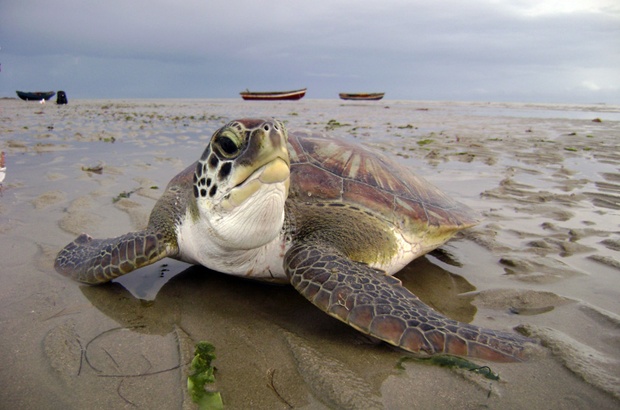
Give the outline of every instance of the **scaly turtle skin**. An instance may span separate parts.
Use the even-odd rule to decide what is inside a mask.
[[[430,184],[380,155],[318,133],[286,131],[279,121],[244,119],[232,122],[216,131],[199,160],[171,180],[152,212],[147,229],[110,239],[93,239],[84,233],[58,253],[55,265],[57,271],[76,280],[91,284],[103,283],[166,257],[171,257],[227,273],[264,280],[290,283],[308,300],[325,312],[362,332],[414,353],[423,354],[447,353],[499,361],[517,361],[525,358],[525,347],[531,340],[516,334],[485,329],[446,318],[423,303],[392,275],[412,260],[443,244],[457,231],[477,223],[474,211],[448,197]]]

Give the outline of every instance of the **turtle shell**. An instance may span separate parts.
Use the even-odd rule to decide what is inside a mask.
[[[478,220],[477,214],[469,207],[451,198],[427,181],[377,152],[314,132],[306,131],[290,131],[289,136],[289,152],[291,163],[291,185],[289,196],[292,200],[307,202],[338,202],[356,206],[371,212],[389,222],[406,236],[415,236],[419,238],[422,231],[439,238],[476,224]]]

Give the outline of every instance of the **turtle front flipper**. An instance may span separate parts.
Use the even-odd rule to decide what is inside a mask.
[[[128,233],[117,238],[103,239],[94,239],[85,234],[79,236],[58,253],[54,266],[56,271],[75,280],[90,284],[101,284],[139,268],[153,263],[167,256],[174,256],[177,247],[166,242],[163,234],[149,231],[141,231]]]
[[[285,267],[291,283],[302,295],[323,311],[362,332],[414,353],[431,354],[441,353],[475,357],[495,361],[521,361],[526,359],[525,349],[527,344],[535,342],[521,335],[487,329],[449,319],[430,308],[403,286],[399,280],[363,264],[352,261],[330,245],[319,243],[301,243],[293,246],[286,254]]]

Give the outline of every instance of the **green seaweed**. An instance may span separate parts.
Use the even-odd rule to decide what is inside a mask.
[[[215,348],[212,344],[202,341],[196,344],[195,351],[195,355],[191,363],[190,369],[191,373],[187,380],[188,389],[193,401],[198,404],[200,410],[212,410],[224,408],[222,399],[220,393],[216,391],[208,391],[205,385],[215,383],[215,374],[216,368],[212,365],[212,361],[216,358],[215,353]]]
[[[327,124],[326,126],[326,130],[333,130],[340,127],[351,126],[351,124],[345,123],[341,123],[338,121],[334,119],[330,119]]]
[[[124,198],[129,198],[133,193],[137,192],[138,189],[133,189],[135,190],[128,191],[124,191],[122,192],[112,199],[112,202],[115,203]]]
[[[82,171],[95,173],[98,174],[102,174],[103,170],[103,165],[99,164],[98,165],[88,166],[82,166],[81,169]]]
[[[433,142],[433,139],[424,139],[417,141],[417,143],[420,147],[421,146],[427,145]]]
[[[489,366],[480,366],[466,359],[455,356],[447,355],[434,355],[436,356],[424,357],[418,357],[406,356],[400,359],[396,367],[401,370],[404,370],[403,363],[410,361],[422,362],[423,363],[443,367],[464,369],[481,375],[486,378],[492,380],[499,380],[500,378],[498,374],[492,371]]]

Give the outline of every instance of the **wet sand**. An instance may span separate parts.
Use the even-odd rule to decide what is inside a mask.
[[[216,346],[217,385],[227,408],[389,408],[617,408],[620,404],[620,201],[620,107],[386,101],[359,104],[328,100],[270,103],[231,100],[73,101],[67,107],[0,99],[0,149],[6,153],[6,174],[0,198],[0,320],[3,328],[0,337],[0,402],[4,408],[194,408],[187,395],[185,375],[196,341],[207,340]],[[413,262],[397,275],[412,292],[449,317],[487,327],[529,333],[545,346],[528,362],[513,364],[475,362],[500,374],[498,382],[464,370],[453,370],[408,360],[398,369],[398,362],[408,354],[370,340],[317,310],[288,286],[274,286],[238,279],[170,260],[139,270],[110,285],[86,287],[53,272],[54,254],[82,231],[96,237],[114,236],[144,227],[152,206],[172,176],[197,159],[214,130],[234,118],[259,116],[281,118],[289,127],[322,130],[381,150],[482,214],[485,219],[432,254]]]

